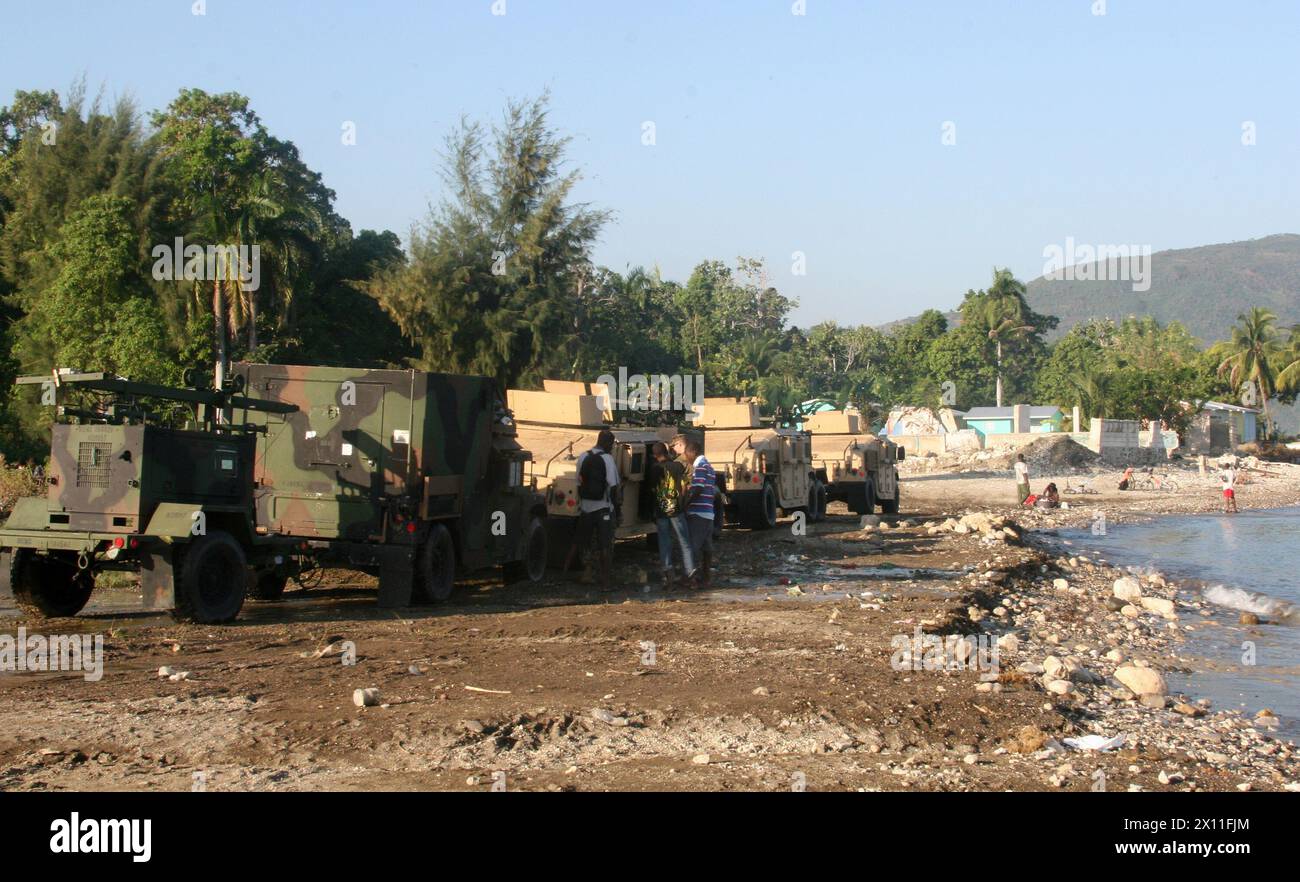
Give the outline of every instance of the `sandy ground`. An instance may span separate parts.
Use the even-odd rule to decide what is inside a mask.
[[[828,521],[795,536],[787,520],[766,534],[729,529],[719,549],[722,566],[714,591],[670,595],[643,581],[657,562],[640,541],[619,545],[619,592],[603,596],[588,585],[552,577],[537,586],[504,586],[491,577],[463,584],[450,604],[395,612],[375,609],[369,579],[345,572],[276,604],[249,604],[238,624],[224,627],[179,625],[166,616],[138,612],[132,587],[102,592],[78,618],[37,624],[0,605],[0,631],[97,632],[105,636],[105,672],[97,683],[74,673],[0,674],[0,789],[332,789],[769,790],[808,789],[1092,789],[1101,770],[1109,789],[1278,789],[1298,780],[1292,749],[1253,721],[1215,713],[1193,717],[1141,706],[1111,684],[1057,696],[1014,666],[1036,663],[1060,641],[1108,678],[1101,651],[1118,643],[1147,648],[1154,664],[1169,664],[1174,651],[1164,621],[1123,622],[1104,606],[1113,574],[1102,563],[1058,561],[1038,547],[937,530],[943,515],[969,509],[1013,511],[1014,489],[1008,476],[912,475],[904,483],[907,513],[891,529],[866,531],[837,505]],[[979,670],[895,670],[893,641],[920,628],[937,634],[1021,635],[1020,650],[1004,653],[998,680]],[[1171,496],[1106,493],[1078,505],[1144,513],[1217,502],[1209,484]],[[1059,740],[1122,724],[1139,735],[1123,749],[1103,754],[1064,751]],[[1288,477],[1265,494],[1263,482],[1241,492],[1242,506],[1300,500],[1300,480]],[[382,707],[356,707],[352,699],[357,688],[378,688]],[[190,674],[178,683],[157,677],[161,665]],[[355,644],[355,665],[338,655],[342,640]],[[1070,590],[1053,592],[1051,576],[1068,575]]]

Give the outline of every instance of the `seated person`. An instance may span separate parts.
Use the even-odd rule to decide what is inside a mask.
[[[1057,487],[1054,483],[1049,483],[1046,488],[1043,495],[1038,498],[1035,502],[1036,507],[1044,509],[1048,509],[1059,508],[1060,504],[1059,493]]]

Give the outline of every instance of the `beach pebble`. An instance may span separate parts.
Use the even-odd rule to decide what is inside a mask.
[[[1140,602],[1145,609],[1163,616],[1166,618],[1176,618],[1176,614],[1174,601],[1164,598],[1146,597],[1142,597]]]
[[[1140,585],[1136,579],[1126,576],[1114,581],[1112,590],[1113,596],[1121,600],[1132,602],[1139,602],[1142,596]]]
[[[1162,674],[1147,667],[1139,666],[1135,664],[1126,664],[1117,668],[1114,675],[1116,679],[1136,695],[1153,695],[1164,696],[1167,692],[1167,686]]]

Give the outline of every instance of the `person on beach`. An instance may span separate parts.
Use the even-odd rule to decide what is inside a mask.
[[[680,460],[672,459],[666,444],[657,441],[650,447],[654,462],[650,466],[649,485],[653,494],[657,541],[661,564],[663,585],[668,591],[674,587],[673,549],[675,544],[680,550],[683,578],[690,579],[695,572],[684,502],[685,478],[685,466]]]
[[[1222,491],[1224,499],[1224,513],[1237,513],[1238,509],[1235,497],[1235,485],[1237,477],[1237,469],[1230,463],[1222,467],[1219,476],[1222,486]]]
[[[1018,497],[1019,504],[1024,505],[1030,494],[1029,473],[1029,469],[1023,454],[1018,454],[1014,468],[1017,485]]]
[[[1122,475],[1118,486],[1118,490],[1125,491],[1129,489],[1132,479],[1134,470],[1133,467],[1128,467]]]
[[[1060,500],[1058,488],[1054,483],[1049,483],[1044,491],[1044,494],[1035,501],[1035,506],[1042,509],[1054,509],[1060,507]]]

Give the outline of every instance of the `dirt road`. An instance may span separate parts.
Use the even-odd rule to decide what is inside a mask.
[[[492,579],[466,583],[451,604],[395,612],[376,610],[366,578],[344,573],[325,587],[289,594],[282,604],[250,604],[238,624],[225,627],[177,625],[167,617],[137,613],[132,589],[104,593],[77,619],[37,624],[0,609],[0,630],[89,631],[105,636],[104,674],[96,683],[76,673],[0,674],[0,789],[491,789],[645,790],[930,789],[977,790],[1094,786],[1082,766],[1063,774],[1050,743],[1085,730],[1091,711],[1014,673],[1001,676],[995,693],[978,692],[979,670],[896,670],[895,640],[920,632],[983,633],[968,611],[1007,602],[975,575],[993,565],[1029,590],[1047,559],[1032,548],[931,531],[920,516],[893,529],[861,532],[857,518],[839,513],[797,537],[786,521],[769,533],[727,530],[716,590],[701,594],[667,594],[641,580],[656,562],[639,541],[620,545],[618,575],[626,590],[603,596],[591,586],[552,578],[539,586],[503,586]],[[1089,759],[1088,771],[1103,767],[1112,787],[1156,788],[1155,769],[1184,765],[1203,789],[1227,789],[1245,780],[1239,770],[1208,768],[1192,753],[1164,749],[1154,741]],[[1278,787],[1294,779],[1288,747],[1251,780]],[[911,507],[935,513],[955,504],[946,490],[933,497],[916,481]],[[378,688],[381,706],[355,707],[353,691]],[[176,681],[157,676],[163,665],[189,676]]]

